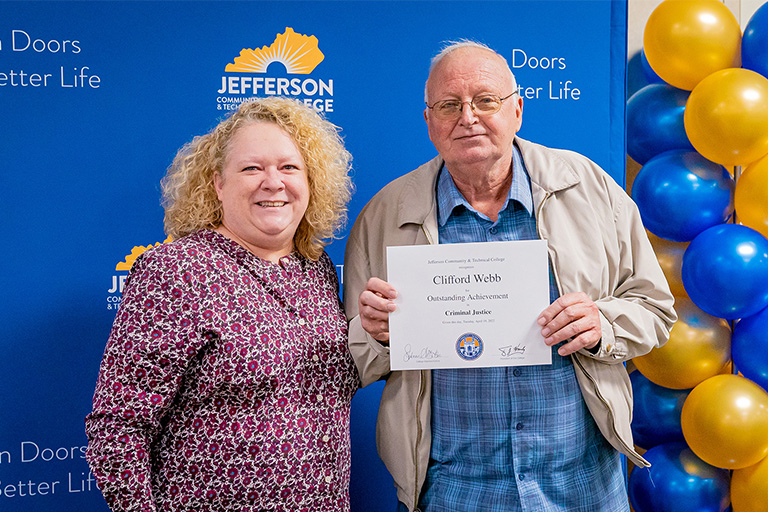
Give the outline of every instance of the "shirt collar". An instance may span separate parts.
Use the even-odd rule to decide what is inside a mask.
[[[438,206],[438,221],[440,226],[444,226],[450,216],[456,207],[462,206],[471,211],[477,212],[463,196],[456,186],[450,174],[442,165],[436,187]],[[533,204],[530,180],[518,148],[515,145],[513,153],[513,176],[506,202],[502,210],[506,209],[510,201],[517,201],[524,207],[529,214],[533,215]]]

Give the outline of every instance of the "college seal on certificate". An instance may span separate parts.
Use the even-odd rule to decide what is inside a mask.
[[[482,353],[484,348],[482,339],[478,335],[471,333],[466,333],[459,337],[456,343],[456,350],[459,356],[463,359],[469,361],[477,359]]]

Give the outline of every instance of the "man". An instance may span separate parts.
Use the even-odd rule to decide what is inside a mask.
[[[379,454],[394,478],[401,510],[446,511],[628,511],[619,451],[641,467],[649,464],[634,451],[631,433],[631,388],[623,362],[663,344],[676,317],[671,296],[634,204],[614,181],[589,159],[571,152],[546,148],[517,138],[523,107],[513,74],[503,57],[481,44],[464,41],[447,47],[434,58],[425,90],[427,107],[424,112],[430,137],[440,156],[384,187],[360,213],[349,238],[345,256],[344,301],[350,324],[350,347],[364,385],[385,378],[376,432]],[[395,309],[396,290],[386,282],[386,246],[530,239],[548,240],[551,303],[537,319],[546,345],[552,346],[552,365],[423,371],[389,371],[388,314]]]

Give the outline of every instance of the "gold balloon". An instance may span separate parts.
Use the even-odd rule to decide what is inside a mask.
[[[677,297],[688,297],[683,285],[681,272],[683,255],[690,242],[675,242],[661,238],[647,231],[650,240],[655,252],[659,263],[666,278],[672,292]]]
[[[725,69],[711,74],[702,80],[691,93],[686,104],[684,115],[685,130],[692,145],[703,157],[727,167],[746,165],[760,158],[768,153],[768,79],[753,71],[746,69]]]
[[[738,469],[733,472],[731,480],[731,495],[733,512],[765,512],[768,507],[768,456],[756,464],[742,469]]]
[[[634,181],[642,167],[642,166],[634,160],[627,154],[626,163],[626,184],[625,188],[627,193],[631,196],[632,188]]]
[[[663,387],[674,389],[690,389],[708,378],[730,371],[730,352],[731,332],[727,321],[710,315],[702,311],[688,297],[676,297],[675,308],[679,316],[670,333],[670,338],[666,345],[656,349],[645,355],[632,360],[639,371],[652,382]]]
[[[651,68],[667,83],[680,89],[691,90],[703,79],[712,73],[727,68],[736,68],[741,66],[741,30],[738,20],[724,4],[717,0],[666,0],[657,6],[651,14],[644,29],[643,41],[644,51]]]
[[[768,238],[768,155],[750,164],[743,172],[736,184],[735,195],[735,204],[737,219],[740,223],[758,231]]]
[[[727,469],[735,469],[744,468],[755,464],[768,455],[768,392],[752,381],[736,375],[719,375],[706,380],[694,388],[688,396],[683,406],[681,420],[683,435],[688,445],[695,454],[710,465]]]

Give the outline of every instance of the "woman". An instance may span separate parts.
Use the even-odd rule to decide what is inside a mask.
[[[197,138],[180,150],[163,182],[166,232],[176,240],[144,252],[132,268],[102,362],[91,414],[85,419],[89,443],[86,456],[109,506],[115,511],[300,511],[349,511],[349,407],[359,379],[347,348],[346,322],[340,306],[335,268],[322,248],[344,219],[351,188],[348,155],[334,127],[312,110],[291,99],[269,98],[250,101],[209,133]]]

